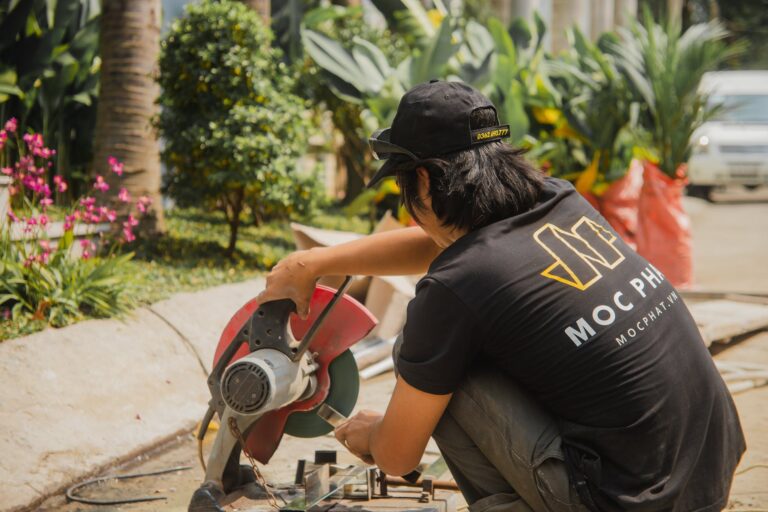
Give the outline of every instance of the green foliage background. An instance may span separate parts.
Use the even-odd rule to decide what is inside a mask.
[[[98,42],[100,9],[98,0],[0,0],[0,119],[18,118],[22,133],[28,128],[41,133],[49,146],[58,151],[54,164],[57,171],[68,179],[72,186],[70,193],[77,192],[86,178],[86,169],[91,161],[99,82],[100,60],[98,54]]]
[[[262,23],[256,12],[238,2],[205,0],[199,4],[188,6],[184,17],[174,23],[162,44],[159,81],[163,91],[159,101],[163,108],[157,125],[167,141],[162,155],[170,170],[166,178],[167,192],[182,206],[204,205],[225,211],[232,235],[228,249],[230,254],[234,251],[241,214],[249,206],[257,223],[269,218],[309,213],[318,200],[317,179],[312,175],[303,175],[296,171],[296,160],[302,154],[306,144],[307,124],[304,101],[292,93],[294,83],[278,49],[271,47],[271,32]]]

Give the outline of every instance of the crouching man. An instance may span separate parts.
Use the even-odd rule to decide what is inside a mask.
[[[495,108],[483,95],[463,83],[434,81],[414,87],[402,98],[392,127],[371,137],[372,149],[385,163],[372,182],[393,174],[400,185],[402,200],[419,227],[378,234],[345,245],[297,252],[282,260],[270,274],[260,301],[292,298],[304,315],[317,279],[324,275],[389,275],[426,273],[417,286],[396,358],[398,381],[385,414],[362,411],[336,430],[336,437],[354,454],[393,475],[408,474],[420,461],[430,436],[434,437],[472,511],[718,511],[726,505],[733,474],[745,447],[736,409],[685,305],[663,274],[628,247],[568,182],[544,176],[503,140],[510,128],[499,125]]]

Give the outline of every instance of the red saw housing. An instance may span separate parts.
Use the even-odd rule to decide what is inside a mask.
[[[319,367],[316,373],[317,383],[317,391],[308,399],[290,404],[280,409],[269,412],[259,419],[246,434],[246,445],[243,449],[260,462],[266,464],[275,452],[283,435],[288,416],[293,412],[311,410],[323,402],[327,397],[330,386],[330,381],[328,368],[331,362],[355,343],[367,335],[377,323],[376,319],[361,303],[345,294],[330,312],[316,333],[308,351],[319,354],[315,360]],[[300,341],[337,291],[319,284],[315,290],[310,303],[310,316],[304,321],[294,314],[290,315],[290,327],[295,338]],[[226,348],[238,334],[244,325],[259,306],[255,300],[251,300],[235,313],[224,329],[218,343],[214,357],[213,366],[215,367]],[[228,364],[250,354],[247,344],[243,344]]]

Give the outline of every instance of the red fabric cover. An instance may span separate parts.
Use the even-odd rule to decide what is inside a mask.
[[[274,453],[280,443],[288,416],[295,411],[308,411],[320,404],[327,396],[330,386],[328,367],[335,358],[369,333],[377,323],[376,319],[360,302],[345,294],[316,333],[308,350],[319,354],[315,360],[319,366],[316,374],[318,386],[314,395],[306,400],[292,403],[280,409],[267,413],[259,419],[245,435],[247,452],[261,463],[266,464]],[[297,340],[301,339],[333,296],[337,290],[318,284],[310,303],[310,316],[304,321],[296,315],[290,315],[291,331]],[[251,300],[235,313],[223,331],[215,352],[213,365],[215,366],[225,349],[259,306],[255,300]],[[249,353],[247,344],[243,344],[230,361],[234,362]]]
[[[630,163],[627,174],[622,178],[612,183],[598,200],[599,204],[599,211],[624,241],[633,248],[637,249],[638,211],[638,204],[643,181],[643,164],[634,158]]]
[[[643,183],[640,194],[638,212],[639,218],[637,234],[637,251],[658,269],[677,288],[689,288],[693,283],[692,246],[690,220],[683,208],[682,197],[686,182],[684,165],[678,169],[678,177],[672,178],[663,173],[655,164],[645,161],[643,165]]]

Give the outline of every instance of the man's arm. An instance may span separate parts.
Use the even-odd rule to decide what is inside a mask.
[[[404,475],[415,469],[420,462],[428,441],[451,399],[452,394],[436,395],[423,392],[415,388],[399,377],[384,417],[377,413],[368,411],[362,411],[337,428],[335,434],[338,440],[354,454],[367,462],[373,461],[384,473],[397,476]]]
[[[317,248],[293,253],[279,262],[268,275],[266,281],[266,289],[256,298],[260,302],[264,302],[288,298],[294,301],[301,316],[307,316],[309,303],[318,277],[333,275],[404,275],[425,273],[433,259],[439,254],[440,250],[426,233],[419,227],[412,227],[374,234],[361,239],[331,247]]]

